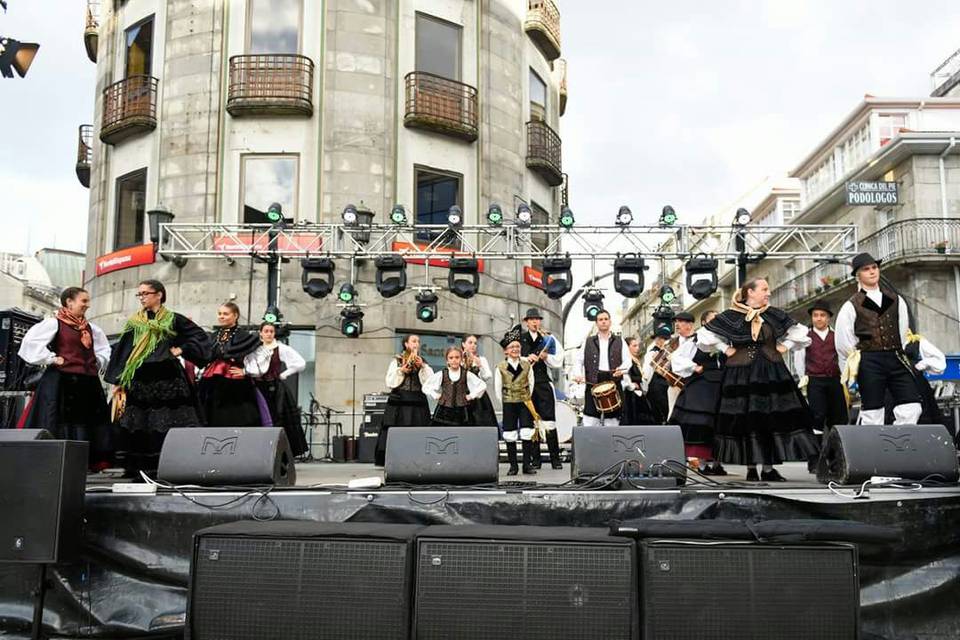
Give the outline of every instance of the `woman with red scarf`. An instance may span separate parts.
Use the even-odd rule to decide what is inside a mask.
[[[89,292],[79,287],[68,287],[60,294],[61,307],[54,318],[48,318],[35,325],[25,334],[19,350],[19,356],[30,365],[46,367],[23,422],[26,428],[43,428],[49,430],[58,439],[89,441],[89,462],[91,471],[99,471],[109,466],[112,455],[109,413],[99,375],[110,359],[111,351],[105,334],[100,328],[86,320],[85,315],[90,306]]]

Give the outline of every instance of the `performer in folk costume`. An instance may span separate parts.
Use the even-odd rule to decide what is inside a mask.
[[[825,431],[835,425],[848,424],[847,402],[841,380],[841,374],[835,342],[835,333],[829,326],[833,313],[826,301],[818,300],[808,310],[812,325],[808,335],[811,341],[808,347],[794,351],[793,358],[795,371],[799,379],[799,387],[806,390],[808,403],[813,417],[813,425],[815,429]]]
[[[911,371],[917,384],[917,390],[921,400],[922,409],[918,424],[943,424],[956,437],[954,419],[945,419],[937,403],[933,389],[925,376],[926,371],[937,376],[946,369],[946,358],[942,351],[920,335],[915,334],[908,330],[906,343],[904,347],[905,354],[912,366]],[[891,396],[888,392],[886,406],[885,423],[890,424],[895,418],[893,411],[894,404]]]
[[[211,360],[202,372],[199,387],[207,425],[218,427],[239,427],[264,426],[264,418],[259,407],[256,387],[252,379],[247,377],[244,365],[244,359],[258,349],[260,342],[258,336],[238,327],[239,309],[235,303],[227,301],[217,309],[218,328],[209,334],[212,343]]]
[[[463,353],[459,347],[450,346],[445,350],[446,367],[439,371],[433,373],[423,386],[423,392],[437,402],[431,424],[435,426],[471,426],[469,405],[485,394],[486,385],[479,377],[465,369],[462,365]]]
[[[80,440],[89,442],[89,463],[91,471],[99,471],[109,466],[112,455],[109,411],[99,376],[109,361],[111,350],[105,334],[99,327],[87,321],[85,316],[90,306],[90,297],[87,291],[78,287],[67,287],[60,295],[61,306],[55,317],[46,319],[30,328],[23,338],[17,355],[30,365],[46,367],[27,410],[24,422],[25,428],[46,428],[58,439]]]
[[[517,448],[518,437],[522,442],[522,469],[524,474],[535,474],[537,470],[533,467],[532,460],[538,448],[532,440],[536,423],[540,418],[534,404],[535,380],[534,367],[529,360],[521,358],[521,332],[519,327],[515,327],[506,333],[500,344],[504,348],[505,360],[498,364],[494,373],[494,387],[496,395],[502,400],[503,436],[507,450],[509,465],[508,475],[518,475]]]
[[[383,467],[385,460],[388,430],[393,427],[416,426],[429,426],[431,419],[427,398],[421,388],[434,372],[419,354],[420,346],[420,337],[412,334],[403,339],[403,352],[392,359],[388,368],[385,382],[390,391],[375,451],[375,464]]]
[[[790,460],[807,461],[819,452],[818,442],[812,432],[812,417],[804,399],[783,360],[783,354],[794,349],[806,347],[810,342],[807,328],[791,319],[784,311],[769,306],[769,285],[765,279],[753,278],[743,285],[734,298],[732,308],[719,314],[696,334],[698,346],[703,351],[726,353],[727,359],[723,372],[715,429],[716,458],[722,462],[748,465],[747,480],[784,481],[783,477],[771,466]],[[756,467],[763,464],[763,470],[758,478]]]
[[[909,318],[906,303],[895,291],[880,283],[880,260],[875,259],[868,253],[860,253],[852,261],[852,271],[859,284],[858,290],[841,308],[837,316],[835,341],[841,373],[849,366],[848,379],[855,369],[861,399],[860,424],[884,424],[884,402],[887,391],[893,397],[895,424],[916,424],[921,416],[922,406],[910,362],[904,353],[907,337]]]
[[[625,341],[630,354],[631,366],[623,376],[622,383],[624,402],[621,424],[626,425],[647,425],[656,424],[652,409],[643,389],[643,376],[642,372],[643,364],[641,356],[641,343],[637,337],[627,337]]]
[[[663,375],[655,370],[653,364],[659,353],[664,349],[671,338],[672,330],[667,327],[659,327],[652,338],[652,342],[648,347],[644,355],[642,369],[642,387],[645,392],[653,413],[655,424],[665,424],[669,413],[669,399],[668,395],[670,384]]]
[[[622,407],[609,413],[602,413],[596,404],[592,391],[598,384],[609,381],[615,382],[615,391],[619,394],[623,376],[630,368],[633,362],[625,342],[619,335],[612,334],[610,330],[611,320],[609,312],[601,311],[597,316],[595,321],[597,333],[587,338],[583,346],[578,352],[574,369],[574,381],[580,383],[585,381],[583,426],[619,425]]]
[[[492,381],[493,374],[486,358],[477,352],[478,342],[477,336],[472,334],[465,337],[463,343],[463,368],[475,375],[489,385]],[[470,424],[477,426],[499,426],[494,407],[488,391],[468,404],[468,413],[470,417]]]
[[[283,428],[290,444],[293,455],[299,457],[307,452],[308,446],[301,422],[301,413],[292,391],[284,381],[288,378],[303,371],[307,365],[304,358],[291,347],[276,340],[276,328],[274,324],[266,322],[260,325],[259,334],[261,345],[244,359],[244,367],[248,376],[252,377],[258,390],[267,403],[273,426]]]
[[[678,348],[671,356],[671,370],[682,378],[682,387],[671,414],[670,423],[678,425],[682,428],[686,456],[698,458],[705,462],[700,471],[707,475],[727,475],[722,465],[714,460],[714,427],[717,403],[720,397],[721,385],[726,357],[722,352],[708,353],[697,348],[697,340],[692,315],[684,312],[676,315],[675,320],[680,342]],[[701,315],[701,326],[705,326],[718,314],[714,311],[708,311]]]
[[[163,284],[156,280],[144,280],[139,283],[137,296],[142,307],[140,311],[129,318],[112,352],[105,376],[106,381],[114,384],[113,413],[118,450],[126,452],[124,466],[128,475],[142,471],[156,471],[160,450],[167,431],[173,427],[198,427],[203,425],[202,412],[193,387],[187,379],[180,356],[198,366],[206,365],[211,356],[211,344],[206,332],[184,316],[165,308],[166,294]]]
[[[521,333],[521,355],[532,365],[535,379],[535,386],[533,394],[533,404],[540,417],[538,427],[541,438],[546,440],[552,468],[561,469],[559,440],[556,430],[556,399],[549,369],[560,369],[563,365],[563,356],[555,338],[542,329],[542,316],[537,308],[529,308],[523,318],[527,329]],[[536,444],[533,464],[536,469],[541,466],[540,445]]]

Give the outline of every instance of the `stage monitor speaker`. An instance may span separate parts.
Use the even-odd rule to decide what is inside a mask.
[[[385,481],[430,484],[475,484],[492,483],[498,481],[498,431],[496,427],[393,427],[388,430],[385,463]]]
[[[682,433],[679,426],[669,425],[653,425],[649,426],[578,426],[573,428],[573,463],[571,467],[571,477],[598,474],[623,460],[634,462],[627,468],[635,473],[639,470],[641,475],[666,476],[679,475],[678,481],[681,485],[685,480],[685,456]],[[668,467],[661,464],[667,460],[677,461]]]
[[[426,527],[418,537],[414,625],[414,635],[418,640],[516,638],[531,640],[637,639],[639,631],[636,560],[636,547],[630,540],[611,537],[604,531],[589,528],[508,526],[439,526]]]
[[[860,484],[875,476],[894,477],[915,480],[931,479],[943,482],[956,482],[960,476],[956,450],[952,437],[943,425],[841,425],[833,428],[827,438],[818,464],[817,477],[821,483]]]
[[[283,429],[270,427],[210,428],[175,428],[168,431],[160,455],[157,478],[168,483],[216,486],[264,485],[292,486],[297,481],[293,455]]]
[[[682,541],[641,542],[641,594],[644,637],[662,640],[738,640],[742,638],[775,638],[779,640],[854,640],[858,637],[859,595],[856,546],[845,544],[794,546]]]
[[[0,564],[9,562],[43,564],[69,561],[75,557],[82,541],[82,518],[88,458],[88,442],[55,440],[0,441],[0,556]]]
[[[414,539],[421,526],[373,523],[323,523],[303,521],[279,521],[266,523],[236,522],[201,530],[195,535],[187,610],[187,639],[192,640],[286,640],[317,639],[332,640],[368,638],[402,640],[409,637],[410,600]]]
[[[0,310],[0,391],[20,391],[21,374],[26,364],[18,355],[19,348],[26,333],[32,326],[39,322],[42,318],[16,308]]]
[[[46,429],[0,429],[0,442],[15,442],[41,440],[49,440],[53,439],[53,435]]]

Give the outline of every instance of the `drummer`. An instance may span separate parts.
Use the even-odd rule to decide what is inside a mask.
[[[625,372],[629,370],[632,362],[626,342],[620,336],[611,333],[611,318],[609,312],[603,310],[596,317],[596,333],[586,339],[583,347],[578,351],[573,371],[575,383],[585,383],[583,426],[618,426],[621,413],[622,399],[620,395],[621,380]],[[601,397],[597,398],[594,394],[594,387]],[[605,382],[613,382],[612,386],[601,384]],[[601,411],[601,407],[609,408]]]

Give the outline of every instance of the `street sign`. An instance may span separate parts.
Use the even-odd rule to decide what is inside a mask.
[[[886,206],[899,204],[899,196],[898,183],[891,181],[868,182],[864,181],[852,181],[846,183],[847,204],[854,206]]]

